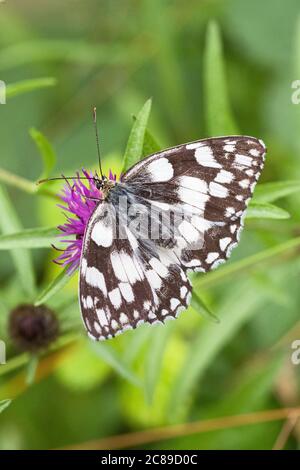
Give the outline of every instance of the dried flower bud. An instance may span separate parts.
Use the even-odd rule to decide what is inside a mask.
[[[13,341],[18,348],[24,351],[29,351],[34,352],[45,348],[57,338],[59,329],[58,321],[54,311],[43,305],[36,307],[34,305],[26,304],[22,304],[11,311],[9,319],[9,329],[10,335]]]

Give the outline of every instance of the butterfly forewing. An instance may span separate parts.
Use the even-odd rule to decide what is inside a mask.
[[[169,149],[153,155],[138,163],[124,175],[124,180],[129,185],[135,187],[136,192],[146,199],[151,200],[156,204],[164,204],[171,211],[180,206],[185,216],[182,224],[178,226],[179,242],[174,248],[182,264],[186,268],[201,271],[208,271],[227,259],[233,247],[237,244],[243,224],[243,218],[255,186],[263,167],[266,149],[264,143],[253,137],[234,136],[205,139]]]
[[[136,327],[144,322],[153,323],[176,317],[179,311],[187,307],[191,296],[191,287],[187,275],[187,270],[206,271],[212,269],[225,260],[238,241],[246,208],[262,169],[266,149],[262,142],[252,137],[234,136],[208,139],[174,147],[150,156],[133,166],[111,190],[106,202],[100,202],[89,220],[84,239],[80,276],[80,301],[84,323],[91,337],[98,340],[109,338],[127,329]],[[133,225],[126,213],[137,205],[145,214]],[[120,196],[125,197],[127,202],[126,210],[119,203]]]

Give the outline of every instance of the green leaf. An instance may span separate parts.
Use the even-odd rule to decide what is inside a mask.
[[[102,360],[113,368],[117,373],[130,382],[134,385],[139,387],[142,385],[140,380],[127,366],[118,356],[114,350],[109,345],[105,344],[105,345],[99,342],[95,343],[89,342],[90,347]]]
[[[148,129],[146,129],[144,139],[142,152],[142,156],[145,157],[154,153],[160,152],[161,148],[155,139]]]
[[[206,305],[200,297],[194,291],[193,293],[191,303],[191,307],[197,312],[201,314],[204,317],[215,323],[219,323],[220,321],[218,317],[210,311]]]
[[[219,28],[217,23],[213,21],[209,23],[206,36],[206,42],[204,54],[204,95],[206,102],[205,110],[206,118],[206,125],[207,131],[209,136],[231,135],[238,134],[238,129],[233,117],[230,106],[225,75],[225,69],[223,60],[222,43]]]
[[[217,325],[211,322],[205,322],[197,337],[193,342],[182,367],[179,371],[177,380],[173,388],[170,404],[170,417],[177,419],[185,410],[185,406],[197,382],[199,382],[207,368],[212,362],[221,349],[226,345],[242,326],[248,322],[254,315],[260,311],[259,306],[261,305],[263,297],[253,295],[249,280],[236,286],[224,302],[219,312],[222,324]]]
[[[256,186],[255,193],[255,202],[263,202],[268,203],[273,202],[279,199],[290,195],[300,191],[300,181],[282,181],[280,182],[273,182],[260,184]]]
[[[286,219],[290,218],[290,214],[286,211],[272,204],[256,202],[252,201],[249,205],[246,215],[247,219],[254,218],[258,218],[279,219]]]
[[[156,385],[158,381],[161,369],[163,358],[164,352],[167,344],[167,340],[169,336],[173,324],[169,322],[169,323],[160,328],[157,328],[153,333],[151,339],[150,344],[148,348],[147,353],[145,364],[145,391],[147,400],[150,406],[152,404]]]
[[[6,400],[1,400],[0,403],[0,413],[1,413],[10,405],[12,400],[8,399],[4,399]]]
[[[245,272],[249,273],[249,270],[261,264],[269,261],[275,258],[279,258],[290,252],[297,251],[300,246],[300,237],[296,237],[275,246],[249,256],[233,263],[228,263],[218,269],[205,274],[205,275],[198,278],[195,278],[193,283],[194,289],[208,288],[216,285],[229,277]]]
[[[36,306],[38,306],[46,302],[60,290],[69,282],[72,276],[73,275],[71,275],[67,273],[67,268],[65,268],[54,280],[49,283],[47,287],[43,290],[37,298],[34,304]]]
[[[51,144],[45,136],[39,131],[32,127],[29,132],[36,145],[43,160],[44,165],[44,169],[39,179],[43,179],[48,178],[56,163],[56,156]]]
[[[35,379],[37,369],[39,361],[38,356],[36,355],[32,355],[29,360],[26,371],[26,376],[25,380],[27,385],[29,386],[33,384]]]
[[[43,77],[39,78],[19,81],[11,84],[8,84],[6,88],[6,96],[8,99],[26,93],[39,89],[46,88],[56,85],[57,81],[54,77]]]
[[[143,148],[144,140],[147,124],[151,109],[151,99],[146,101],[146,102],[134,122],[128,141],[123,161],[122,170],[122,174],[126,171],[138,161],[140,160],[143,155]]]
[[[0,250],[5,250],[19,248],[41,248],[50,247],[51,243],[54,243],[58,241],[58,235],[59,233],[56,227],[48,227],[50,228],[45,228],[25,229],[22,231],[0,236]]]
[[[34,272],[32,260],[28,250],[20,248],[16,248],[11,251],[15,266],[20,280],[20,284],[23,288],[24,292],[31,298],[33,298],[36,290]],[[0,185],[0,227],[4,236],[12,233],[22,231],[22,226],[5,189]]]

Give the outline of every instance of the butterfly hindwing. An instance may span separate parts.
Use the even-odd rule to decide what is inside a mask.
[[[119,226],[116,222],[116,212],[114,206],[106,209],[104,204],[100,203],[95,210],[88,224],[83,245],[80,274],[80,303],[83,320],[90,337],[97,340],[110,338],[128,329],[134,328],[144,323],[164,322],[167,318],[175,318],[179,311],[186,308],[190,299],[191,286],[182,268],[166,255],[162,260],[150,245],[139,242],[127,228],[127,238],[119,238],[113,231]]]

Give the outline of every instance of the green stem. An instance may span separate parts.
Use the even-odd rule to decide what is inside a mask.
[[[194,288],[207,288],[213,286],[217,283],[223,280],[223,278],[233,275],[250,268],[262,262],[267,261],[275,257],[287,252],[295,250],[296,248],[300,246],[300,237],[297,237],[276,246],[255,254],[246,258],[231,264],[229,264],[218,270],[207,274],[194,281]]]
[[[10,172],[1,168],[0,169],[0,181],[10,186],[17,188],[30,194],[34,194],[46,196],[57,199],[57,195],[53,192],[43,188],[39,189],[37,185],[33,182]]]

